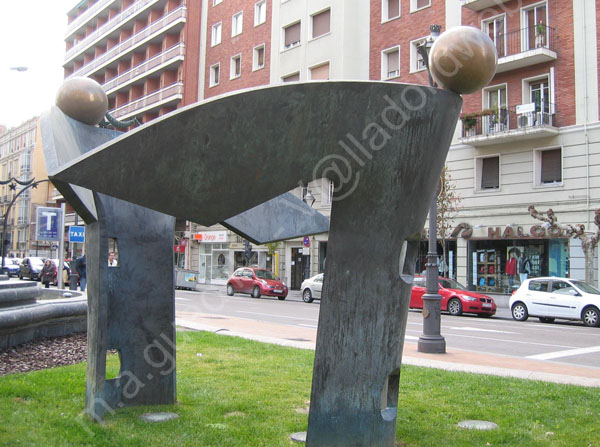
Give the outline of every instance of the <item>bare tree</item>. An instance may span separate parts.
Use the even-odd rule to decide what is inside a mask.
[[[456,187],[452,179],[447,166],[444,166],[440,178],[441,189],[436,199],[437,203],[437,218],[436,227],[438,238],[442,244],[442,253],[443,273],[446,277],[448,272],[447,257],[447,238],[452,226],[453,219],[458,211],[460,205],[461,199],[460,195],[456,191]]]
[[[586,233],[584,224],[580,224],[574,225],[557,223],[557,219],[552,209],[548,209],[545,213],[541,213],[536,210],[533,204],[528,207],[530,214],[533,218],[547,223],[549,228],[559,229],[565,232],[569,237],[578,239],[580,240],[585,260],[585,281],[591,284],[594,276],[593,266],[594,252],[600,239],[600,209],[595,210],[594,222],[597,228],[596,233]]]

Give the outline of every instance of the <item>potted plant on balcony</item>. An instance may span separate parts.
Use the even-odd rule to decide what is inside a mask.
[[[543,47],[545,46],[546,26],[543,22],[540,21],[536,26],[535,24],[535,47],[538,48]]]
[[[477,119],[480,115],[477,113],[471,113],[469,114],[462,114],[461,118],[463,122],[463,136],[468,137],[475,136],[476,132]]]

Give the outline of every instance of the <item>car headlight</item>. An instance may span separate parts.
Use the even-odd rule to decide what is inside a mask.
[[[477,298],[465,295],[461,295],[462,298],[468,301],[475,301],[479,300]]]
[[[260,282],[265,285],[268,285],[268,282],[266,280],[262,279],[261,278]]]

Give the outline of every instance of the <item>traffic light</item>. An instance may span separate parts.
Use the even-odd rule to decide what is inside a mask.
[[[244,240],[244,255],[248,260],[252,258],[252,246],[249,242],[248,240]]]

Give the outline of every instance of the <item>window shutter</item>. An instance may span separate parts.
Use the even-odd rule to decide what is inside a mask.
[[[388,73],[393,72],[399,70],[399,52],[400,51],[397,50],[387,53],[388,67]]]
[[[313,16],[313,33],[312,37],[315,38],[330,32],[330,10],[326,10],[317,15]]]
[[[296,82],[300,80],[300,76],[299,73],[295,73],[297,74],[293,74],[284,78],[283,77],[283,82]]]
[[[482,189],[495,189],[499,188],[499,157],[491,157],[487,158],[483,158],[482,161],[481,186]]]
[[[317,67],[312,68],[311,71],[311,80],[328,80],[329,78],[329,65],[328,63]]]
[[[559,182],[562,180],[561,173],[561,149],[554,149],[552,150],[542,151],[541,156],[541,183],[550,183]]]
[[[300,41],[300,23],[296,23],[296,24],[290,26],[286,28],[285,29],[285,46],[287,47],[295,43]]]
[[[387,0],[388,2],[388,19],[391,18],[398,17],[399,15],[399,0]]]

